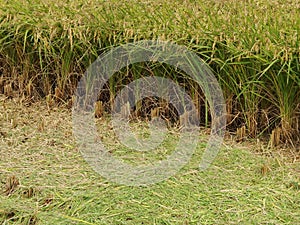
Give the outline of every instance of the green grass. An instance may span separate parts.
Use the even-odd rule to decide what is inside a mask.
[[[151,186],[141,187],[130,187],[111,183],[96,173],[92,169],[84,160],[79,152],[72,134],[71,114],[70,110],[64,107],[49,109],[46,104],[42,102],[32,104],[27,102],[19,103],[20,99],[6,100],[1,95],[0,108],[0,132],[1,136],[0,147],[0,181],[3,187],[7,177],[14,175],[19,178],[20,184],[16,190],[10,196],[0,195],[0,218],[1,224],[300,224],[299,210],[300,202],[299,187],[300,179],[299,175],[300,167],[299,159],[293,162],[292,157],[253,143],[237,144],[229,140],[225,142],[219,154],[211,167],[206,172],[198,172],[198,165],[205,146],[206,137],[204,133],[200,136],[201,141],[190,163],[174,176],[162,182]],[[109,136],[111,131],[107,119],[103,118],[97,120],[99,127],[99,135],[108,146],[116,147],[119,152],[115,156],[126,156],[125,148],[119,148],[113,136]],[[142,123],[134,123],[133,130],[137,126],[141,128],[140,133],[145,129]],[[263,175],[260,170],[265,166],[269,167],[270,171]],[[31,197],[25,195],[31,187],[34,191]],[[131,153],[131,157],[142,157],[138,154]],[[166,142],[165,148],[172,146]]]

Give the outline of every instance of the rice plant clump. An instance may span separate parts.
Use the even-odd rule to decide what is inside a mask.
[[[300,4],[298,0],[284,1],[270,0],[266,2],[261,0],[238,1],[234,0],[220,1],[216,0],[186,1],[116,1],[92,0],[88,1],[28,0],[0,1],[0,92],[10,97],[18,95],[35,100],[45,98],[49,102],[61,102],[68,101],[73,93],[78,81],[86,69],[100,54],[117,45],[140,40],[157,39],[169,41],[186,46],[197,53],[213,70],[220,82],[227,102],[228,122],[228,130],[238,132],[242,139],[249,137],[256,138],[266,135],[270,141],[270,145],[288,144],[297,147],[300,137],[300,48],[299,42],[300,20]],[[199,109],[204,109],[204,124],[209,125],[209,110],[202,92],[187,78],[168,67],[168,72],[162,67],[145,67],[140,70],[169,77],[176,81],[186,89],[198,104]],[[107,86],[107,91],[102,100],[109,104],[115,92],[127,82],[135,78],[136,71],[120,71]]]

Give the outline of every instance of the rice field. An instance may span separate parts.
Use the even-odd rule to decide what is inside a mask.
[[[198,0],[153,1],[145,0],[76,0],[0,0],[0,224],[212,224],[300,224],[299,210],[300,198],[300,176],[300,4],[300,0]],[[209,169],[204,172],[199,172],[199,160],[203,154],[212,122],[209,105],[200,87],[183,72],[165,64],[155,63],[136,63],[115,73],[105,85],[95,106],[95,115],[100,138],[115,156],[134,164],[155,161],[170,153],[177,137],[178,114],[171,105],[160,99],[147,99],[134,108],[132,126],[135,131],[147,127],[146,120],[154,114],[158,114],[155,107],[162,107],[166,110],[161,116],[170,122],[168,139],[157,151],[148,153],[131,151],[120,145],[113,133],[108,116],[116,94],[127,84],[142,77],[158,76],[171,79],[188,93],[199,110],[201,129],[199,136],[200,141],[189,163],[176,174],[160,183],[144,187],[131,187],[110,182],[93,170],[80,153],[72,132],[72,96],[81,77],[98,56],[117,46],[141,40],[160,40],[185,46],[200,57],[211,69],[221,86],[227,107],[227,128],[225,140],[217,157]]]
[[[273,147],[280,145],[299,148],[300,119],[300,2],[296,0],[270,0],[266,1],[258,0],[239,1],[235,0],[167,1],[117,1],[91,0],[87,1],[29,0],[1,0],[0,8],[0,92],[10,97],[19,96],[35,101],[43,98],[50,102],[65,102],[70,100],[78,81],[91,63],[102,53],[115,46],[140,40],[158,40],[168,41],[185,46],[196,53],[210,66],[220,83],[227,103],[228,123],[228,130],[242,137],[238,139],[253,138],[265,139]],[[182,74],[169,68],[155,66],[137,65],[143,69],[159,76],[170,77],[186,88],[193,98],[204,111],[208,113],[206,102],[200,90]],[[120,71],[109,84],[102,101],[110,104],[111,98],[119,87],[141,75],[141,70],[134,68],[129,71]],[[205,118],[204,125],[209,126],[209,117]]]

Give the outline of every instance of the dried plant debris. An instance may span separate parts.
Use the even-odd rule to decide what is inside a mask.
[[[298,182],[292,181],[294,182],[290,182],[287,186],[289,188],[291,188],[295,190],[300,190],[300,184]]]
[[[20,183],[19,184],[19,179],[14,175],[8,177],[5,185],[4,192],[2,192],[6,195],[10,195],[16,190]]]
[[[0,209],[0,218],[12,219],[15,215],[16,215],[17,211],[13,209]]]
[[[36,190],[32,187],[28,187],[24,189],[22,193],[23,197],[27,198],[31,198],[32,197],[36,194]]]

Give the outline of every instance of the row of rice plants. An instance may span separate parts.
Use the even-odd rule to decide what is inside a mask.
[[[12,97],[15,93],[36,98],[44,97],[65,100],[71,97],[78,80],[90,64],[104,51],[120,44],[141,40],[156,39],[170,41],[184,45],[197,53],[212,68],[219,80],[226,98],[228,115],[228,128],[235,129],[245,127],[247,135],[253,138],[263,134],[268,134],[279,137],[277,142],[288,142],[292,144],[299,142],[300,88],[300,49],[299,45],[300,17],[300,3],[296,0],[284,1],[270,0],[266,2],[261,0],[238,1],[234,0],[221,1],[217,0],[187,1],[116,1],[92,0],[88,1],[28,0],[0,1],[0,92]],[[206,102],[195,84],[175,71],[165,72],[162,66],[160,71],[156,69],[150,73],[169,77],[186,87],[199,107],[204,107],[205,123],[209,120]],[[108,95],[113,96],[118,86],[140,77],[141,69],[134,71],[125,71],[113,79],[108,86]]]

